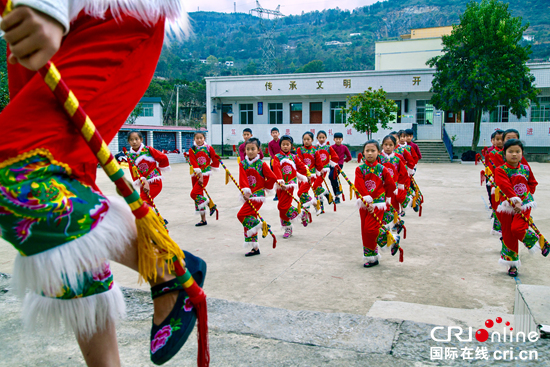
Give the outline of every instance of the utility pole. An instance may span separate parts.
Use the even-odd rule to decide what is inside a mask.
[[[180,87],[184,87],[184,85],[178,84],[179,85],[175,85],[176,89],[176,107],[175,122],[175,126],[178,126],[179,107],[179,89]]]
[[[249,11],[250,15],[255,15],[252,13],[256,13],[260,20],[260,27],[264,34],[263,63],[263,68],[266,74],[273,73],[275,70],[275,49],[273,41],[273,35],[278,19],[285,16],[280,11],[280,5],[274,10],[262,8],[258,0],[256,0],[256,8]],[[269,19],[271,15],[273,19]],[[264,14],[267,17],[264,19]]]

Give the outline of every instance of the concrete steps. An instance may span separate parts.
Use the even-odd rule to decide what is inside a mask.
[[[421,163],[446,163],[450,162],[450,159],[447,150],[443,141],[414,141],[419,146],[422,156]]]

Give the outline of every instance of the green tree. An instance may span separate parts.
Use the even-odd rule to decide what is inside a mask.
[[[345,123],[346,127],[352,125],[356,130],[362,133],[367,133],[370,140],[372,133],[376,133],[379,129],[379,126],[384,129],[388,128],[388,124],[395,119],[395,114],[397,111],[397,106],[393,100],[386,98],[386,92],[381,88],[375,91],[371,86],[364,93],[348,97],[348,107],[342,110],[348,117]]]
[[[319,60],[314,60],[303,66],[305,67],[301,68],[300,72],[307,73],[323,72],[325,68],[323,62]]]
[[[138,103],[130,115],[127,119],[126,123],[130,125],[133,125],[142,112],[143,110],[143,106],[141,102],[139,103]]]
[[[520,45],[523,33],[530,25],[522,25],[522,17],[512,17],[508,9],[508,5],[496,0],[483,0],[479,3],[471,1],[460,18],[460,24],[454,27],[451,35],[443,36],[444,54],[430,59],[426,64],[436,68],[431,90],[434,94],[430,102],[438,109],[455,112],[463,110],[475,112],[474,132],[471,149],[476,150],[479,141],[481,117],[484,111],[494,111],[499,104],[508,107],[513,114],[519,117],[525,116],[531,101],[536,101],[537,91],[533,84],[535,79],[526,65],[531,52],[530,47]]]

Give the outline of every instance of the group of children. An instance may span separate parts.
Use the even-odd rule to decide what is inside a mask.
[[[244,246],[249,250],[245,257],[260,255],[258,234],[262,227],[259,212],[269,193],[274,191],[284,239],[292,237],[294,223],[300,223],[306,228],[312,221],[312,213],[319,215],[325,213],[325,205],[340,203],[343,195],[340,177],[344,164],[352,159],[349,149],[343,143],[343,135],[339,133],[334,134],[335,145],[328,144],[326,132],[320,131],[315,135],[310,132],[303,133],[301,146],[295,149],[293,137],[286,135],[280,136],[278,128],[271,129],[273,140],[267,145],[271,163],[264,162],[260,141],[252,136],[252,130],[248,128],[243,131],[244,143],[239,146],[239,183],[243,205],[236,215],[244,230]],[[406,130],[392,133],[384,138],[381,145],[376,140],[368,140],[359,156],[360,165],[356,168],[354,187],[360,213],[362,238],[364,250],[365,268],[379,265],[379,249],[391,248],[392,256],[399,250],[400,234],[404,227],[404,209],[412,202],[413,209],[418,212],[421,208],[423,198],[413,177],[420,157],[420,150],[412,142],[413,130]],[[205,191],[211,171],[219,169],[220,159],[212,147],[206,144],[204,133],[197,132],[194,137],[194,144],[187,155],[191,170],[193,188],[190,195],[195,205],[195,212],[201,215],[201,221],[195,226],[202,226],[208,224],[205,217],[209,200]],[[143,162],[159,161],[160,167],[166,168],[164,157],[158,156],[159,152],[151,148],[143,147],[140,134],[133,132],[129,136],[132,149],[129,155],[131,164],[138,166]],[[158,192],[152,189],[154,183],[147,177],[149,184],[141,189],[154,197]],[[331,183],[332,193],[327,180],[327,175]],[[150,172],[144,167],[140,172]]]
[[[508,268],[508,274],[513,277],[517,276],[521,263],[519,257],[519,241],[523,242],[531,254],[538,250],[542,251],[543,256],[548,256],[550,249],[545,243],[543,238],[533,230],[531,215],[531,210],[537,206],[533,196],[538,184],[530,167],[523,154],[524,148],[518,131],[514,129],[496,130],[491,136],[492,147],[483,151],[485,170],[481,172],[484,175],[492,211],[492,226],[491,233],[500,236],[501,246],[500,263]],[[543,241],[539,246],[539,240]]]

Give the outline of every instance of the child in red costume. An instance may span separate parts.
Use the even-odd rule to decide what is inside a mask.
[[[131,148],[127,155],[129,159],[129,163],[130,167],[136,167],[140,176],[136,175],[133,169],[130,169],[131,176],[135,187],[140,190],[140,195],[143,201],[152,206],[153,204],[149,198],[154,199],[162,191],[162,181],[163,177],[161,172],[167,172],[171,170],[168,158],[166,155],[151,147],[143,145],[143,137],[140,131],[133,131],[129,133],[128,138]],[[146,179],[145,184],[141,183],[141,176]]]
[[[203,132],[196,132],[194,135],[194,146],[189,149],[189,161],[193,171],[191,174],[192,184],[193,187],[190,196],[193,200],[195,204],[195,213],[201,215],[201,222],[197,223],[196,226],[202,226],[207,225],[206,216],[206,209],[209,203],[209,199],[205,196],[204,189],[207,186],[212,170],[216,171],[219,170],[220,161],[219,157],[211,146],[205,144],[205,137]]]
[[[281,225],[285,232],[282,238],[286,239],[292,236],[292,222],[301,219],[304,227],[308,225],[307,216],[304,210],[300,213],[292,204],[294,190],[298,188],[298,182],[308,181],[310,175],[309,171],[299,157],[293,155],[291,152],[293,140],[290,136],[284,135],[280,140],[281,152],[275,155],[273,162],[274,172],[277,178],[278,187],[277,194],[279,199],[278,206],[281,221]]]
[[[302,138],[303,142],[303,146],[297,149],[297,155],[300,159],[307,167],[311,175],[316,175],[316,154],[317,148],[313,146],[314,135],[310,132],[304,133]],[[303,208],[316,208],[317,201],[309,195],[309,190],[313,187],[308,179],[299,183],[298,196]]]
[[[327,136],[325,131],[321,130],[317,134],[317,141],[316,162],[317,176],[315,181],[313,187],[317,200],[320,200],[321,204],[321,209],[320,214],[324,213],[324,201],[328,202],[327,198],[329,192],[321,186],[325,180],[326,175],[330,172],[331,167],[337,166],[339,161],[339,157],[327,141]]]
[[[396,190],[396,185],[389,172],[378,160],[380,149],[378,142],[375,140],[368,140],[363,149],[363,155],[366,161],[356,168],[354,185],[364,199],[357,198],[361,221],[361,230],[363,243],[365,264],[364,267],[372,267],[378,265],[380,257],[378,250],[379,245],[384,246],[382,238],[386,236],[385,230],[375,217],[382,220],[389,201],[392,193]],[[392,255],[394,255],[398,247],[398,242],[392,246]],[[363,199],[369,205],[365,206]],[[389,232],[388,236],[393,236]]]
[[[406,198],[407,191],[410,185],[410,178],[405,166],[403,157],[394,152],[396,141],[394,137],[388,134],[382,141],[382,151],[380,152],[379,159],[380,163],[388,170],[397,186],[397,190],[390,194],[391,204],[395,211],[388,207],[384,217],[384,221],[387,225],[392,222],[394,218],[394,213],[400,211],[400,207]],[[399,232],[400,232],[404,223],[401,219],[393,228]]]
[[[255,138],[251,138],[245,144],[245,158],[239,165],[239,185],[244,193],[242,198],[245,202],[237,215],[237,217],[243,226],[245,239],[244,246],[252,249],[244,255],[248,257],[260,254],[258,242],[258,231],[260,231],[262,225],[255,210],[259,211],[266,199],[266,195],[268,191],[272,190],[277,179],[274,173],[270,169],[268,164],[262,161],[259,154],[261,145],[259,140]]]
[[[494,180],[494,173],[496,169],[504,164],[503,151],[503,147],[504,143],[503,138],[504,131],[498,130],[492,134],[493,149],[485,155],[485,159],[486,175],[488,176],[486,183],[488,190],[489,198],[492,210],[492,225],[491,234],[497,235],[501,235],[501,224],[496,213],[499,203],[495,198],[495,190],[488,179]]]
[[[0,128],[7,138],[0,146],[0,177],[15,172],[23,165],[28,170],[26,175],[18,174],[9,195],[0,192],[0,222],[2,236],[10,236],[9,221],[18,220],[19,216],[15,208],[7,214],[3,207],[9,204],[10,196],[24,192],[27,199],[40,201],[41,210],[30,210],[25,213],[25,221],[33,221],[33,230],[26,232],[27,238],[22,242],[13,237],[9,241],[20,250],[14,268],[14,280],[23,294],[28,290],[24,307],[25,324],[32,326],[37,323],[55,327],[63,324],[74,332],[87,365],[120,366],[115,326],[117,319],[124,314],[124,297],[113,279],[108,260],[113,259],[137,271],[139,255],[135,246],[137,234],[135,219],[129,207],[120,198],[103,196],[96,184],[97,159],[50,89],[36,71],[51,60],[107,144],[113,139],[150,84],[162,49],[166,19],[180,25],[188,21],[180,0],[94,1],[34,0],[15,2],[15,8],[8,14],[3,14],[2,28],[8,47],[8,71],[11,101],[0,115]],[[178,303],[182,297],[172,293],[154,298],[152,341],[154,328],[169,325],[171,309],[180,318]],[[157,344],[150,355],[153,362],[166,361],[182,347],[180,334],[174,329],[169,343]],[[148,280],[152,287],[173,281],[175,277],[169,273]],[[39,192],[26,191],[27,187],[40,189],[47,187],[49,194],[31,197]],[[1,0],[0,12],[4,13],[6,1]],[[182,331],[190,324],[182,322]]]
[[[528,166],[521,163],[523,155],[523,144],[518,139],[510,139],[504,145],[503,152],[506,162],[495,170],[494,176],[497,187],[502,193],[497,211],[498,216],[502,226],[502,248],[499,263],[509,267],[508,272],[509,276],[517,276],[517,270],[521,264],[519,257],[519,241],[523,242],[531,253],[538,247],[537,243],[539,239],[538,235],[529,228],[530,211],[536,206],[533,196],[538,184]],[[508,202],[506,197],[514,204],[512,205]]]

